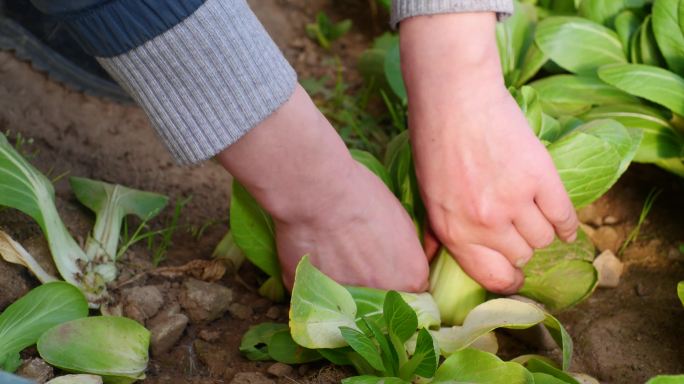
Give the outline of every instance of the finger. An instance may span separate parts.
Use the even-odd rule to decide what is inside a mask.
[[[554,228],[556,233],[560,239],[567,242],[572,241],[576,238],[576,232],[579,223],[572,203],[559,178],[556,176],[549,182],[543,183],[544,189],[539,191],[534,200],[542,213]]]
[[[463,270],[471,277],[489,291],[502,294],[511,294],[517,292],[520,288],[524,280],[522,272],[518,269],[513,267],[507,258],[500,253],[496,251],[480,245],[472,244],[463,247],[455,252],[452,253]]]
[[[423,248],[428,261],[429,263],[433,259],[439,249],[441,245],[429,224],[427,222],[424,234],[423,244]]]
[[[554,227],[550,223],[535,204],[531,204],[520,214],[514,219],[513,224],[516,229],[532,249],[538,249],[546,247],[552,243],[554,239],[555,233]]]
[[[492,233],[483,234],[480,243],[481,245],[492,249],[503,255],[514,267],[520,268],[524,266],[531,258],[533,254],[533,250],[527,242],[512,224],[508,224],[507,226]]]

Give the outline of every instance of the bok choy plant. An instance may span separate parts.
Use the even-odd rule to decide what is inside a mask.
[[[12,146],[4,135],[0,134],[0,205],[17,209],[32,217],[39,225],[45,236],[58,271],[64,280],[80,288],[93,304],[101,302],[106,296],[106,284],[114,280],[117,274],[115,263],[119,255],[117,247],[121,230],[122,220],[125,215],[134,214],[147,221],[159,212],[168,202],[165,196],[82,178],[72,178],[71,183],[73,191],[81,202],[96,213],[96,221],[93,230],[86,243],[85,252],[76,242],[68,231],[60,217],[56,207],[54,189],[50,181],[19,154]],[[0,256],[7,261],[21,264],[27,267],[44,283],[56,279],[44,271],[31,255],[8,235],[0,231]]]

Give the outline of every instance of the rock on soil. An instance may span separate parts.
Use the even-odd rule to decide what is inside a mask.
[[[154,326],[150,327],[151,335],[151,340],[150,340],[152,355],[158,356],[167,351],[176,344],[184,332],[189,321],[189,319],[185,314],[177,313],[156,321]]]
[[[623,264],[614,254],[611,250],[605,250],[594,260],[593,265],[597,269],[599,278],[598,287],[608,287],[612,288],[617,287],[624,269]]]
[[[146,320],[154,316],[164,304],[164,298],[160,290],[154,286],[145,286],[141,287],[136,287],[124,290],[123,292],[124,298],[124,312],[126,316],[144,324]]]
[[[54,372],[53,368],[40,358],[34,358],[25,361],[20,367],[17,371],[17,375],[33,380],[39,384],[44,384],[49,380],[54,377]]]
[[[266,313],[266,317],[272,320],[277,320],[280,315],[280,310],[278,307],[274,306],[271,306]]]
[[[252,308],[244,304],[238,303],[232,303],[229,307],[229,311],[232,317],[242,320],[246,320],[252,317],[253,313]]]
[[[230,382],[230,384],[275,384],[275,382],[259,372],[240,372],[242,373],[237,373],[234,377]]]
[[[578,211],[578,219],[583,223],[592,225],[596,226],[600,226],[602,223],[602,219],[598,212],[597,207],[593,205],[589,205],[584,207]]]
[[[207,368],[210,374],[215,377],[219,377],[223,376],[230,362],[231,358],[225,349],[202,340],[199,339],[194,341],[193,345],[199,359]]]
[[[602,226],[595,231],[592,235],[592,240],[598,249],[602,252],[606,250],[610,250],[614,253],[618,251],[621,241],[620,237],[616,230],[612,227],[606,226]]]
[[[199,332],[198,337],[203,340],[205,341],[212,342],[218,340],[221,335],[221,331],[215,330],[204,329]]]
[[[179,300],[182,307],[187,311],[190,318],[193,323],[215,320],[225,313],[228,309],[232,301],[232,290],[219,284],[205,282],[197,279],[189,278],[184,282],[181,294]]]
[[[273,364],[266,370],[269,374],[279,378],[291,375],[293,371],[293,368],[289,365],[279,362],[277,362]]]

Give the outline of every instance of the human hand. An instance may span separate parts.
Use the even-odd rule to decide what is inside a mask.
[[[313,264],[339,283],[405,291],[421,291],[427,288],[428,266],[413,224],[408,214],[379,178],[352,159],[344,144],[331,125],[320,113],[303,89],[298,86],[292,97],[272,115],[219,155],[217,159],[239,180],[274,219],[278,253],[286,286],[292,287],[296,265],[304,254],[309,254]]]
[[[409,99],[409,126],[417,176],[431,227],[439,241],[447,247],[465,271],[491,292],[514,293],[522,285],[523,275],[520,269],[531,257],[535,248],[543,248],[552,242],[556,233],[564,242],[574,240],[578,223],[575,212],[548,153],[530,129],[524,116],[503,83],[494,31],[496,19],[493,13],[464,13],[409,18],[401,22],[400,38],[403,72]]]

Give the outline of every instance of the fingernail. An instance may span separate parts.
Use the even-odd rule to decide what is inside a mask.
[[[516,261],[515,266],[520,269],[522,268],[528,263],[529,259],[523,258],[521,258]]]
[[[575,241],[577,237],[577,232],[574,232],[572,235],[567,238],[567,242],[571,242],[570,243]]]

